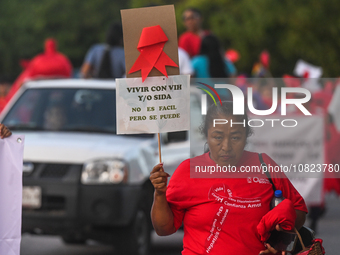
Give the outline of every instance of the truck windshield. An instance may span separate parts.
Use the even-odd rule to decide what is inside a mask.
[[[101,133],[116,133],[116,99],[115,90],[109,89],[87,89],[45,88],[43,89],[38,88],[34,89],[28,89],[18,100],[4,118],[3,123],[8,126],[11,130],[35,130],[58,131],[98,132]]]

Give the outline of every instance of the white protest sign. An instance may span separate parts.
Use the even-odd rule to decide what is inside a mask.
[[[301,60],[298,60],[294,69],[294,74],[298,76],[303,77],[307,74],[309,76],[305,78],[320,78],[322,75],[323,71],[321,67],[315,66],[305,61],[300,59]]]
[[[20,255],[21,229],[22,196],[22,174],[23,162],[24,140],[24,136],[12,135],[10,138],[0,139],[0,255]]]
[[[285,166],[286,171],[284,171],[295,187],[303,197],[308,205],[321,203],[322,199],[322,193],[323,173],[318,171],[318,164],[325,164],[324,147],[324,118],[321,116],[291,116],[285,119],[294,119],[298,124],[294,127],[285,127],[281,124],[283,119],[282,116],[270,116],[270,118],[258,116],[251,117],[250,119],[261,119],[265,124],[261,127],[253,127],[254,135],[249,138],[249,149],[256,152],[262,152],[267,154],[279,165]],[[266,121],[266,119],[275,119],[278,121]],[[255,120],[251,125],[255,125]],[[271,123],[275,123],[273,128]],[[292,121],[289,125],[292,125]]]
[[[116,79],[117,124],[117,134],[150,133],[155,133],[170,132],[184,130],[189,130],[190,126],[190,75],[174,75],[167,78],[164,76],[148,77],[143,83],[141,78],[136,78]]]

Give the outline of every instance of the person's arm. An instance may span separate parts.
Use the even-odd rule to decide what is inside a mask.
[[[306,219],[307,208],[303,198],[283,172],[279,173],[274,173],[275,177],[271,178],[274,184],[275,189],[278,189],[282,191],[284,197],[292,201],[296,213],[295,226],[298,230],[302,227]],[[268,155],[264,154],[265,160],[265,162],[270,162],[270,165],[276,166],[277,165]]]
[[[81,67],[80,72],[82,78],[91,78],[93,77],[95,57],[98,53],[98,46],[100,49],[100,46],[96,45],[95,45],[91,47],[86,54],[83,64]]]
[[[302,227],[305,222],[306,218],[306,212],[304,212],[299,210],[295,210],[296,214],[295,224],[295,228],[298,230]],[[285,231],[278,225],[276,225],[276,230],[279,231]]]
[[[92,75],[93,71],[93,69],[91,65],[89,65],[91,64],[86,62],[82,65],[81,70],[81,77],[86,78],[90,78],[94,75]]]
[[[166,198],[167,180],[170,174],[164,172],[162,162],[154,167],[150,175],[150,179],[155,189],[154,196],[154,200],[151,211],[151,218],[153,226],[157,234],[161,236],[164,236],[172,234],[176,232],[176,227],[175,229],[173,214],[169,205]]]
[[[1,139],[11,136],[12,133],[11,132],[6,126],[0,123],[0,137]]]
[[[295,228],[298,230],[302,227],[305,221],[306,217],[306,212],[298,210],[295,210],[296,214],[295,224]],[[267,249],[262,251],[259,253],[260,255],[267,254],[275,254],[279,251],[276,250],[267,243],[266,242],[266,247]],[[275,229],[278,231],[285,231],[279,226],[281,225],[276,225]],[[288,253],[284,252],[281,252],[282,255],[286,255]]]
[[[298,230],[302,227],[305,222],[306,218],[306,212],[300,210],[296,210],[295,209],[296,213],[295,228]]]

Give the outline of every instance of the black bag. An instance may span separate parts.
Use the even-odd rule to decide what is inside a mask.
[[[106,79],[110,79],[115,78],[113,74],[112,75],[111,58],[111,49],[109,45],[106,45],[99,67],[98,72],[95,77],[95,78]]]
[[[315,238],[315,234],[313,230],[305,226],[302,226],[298,231],[301,236],[303,242],[305,246],[310,246]],[[302,248],[301,242],[296,242],[296,245],[294,250],[293,251],[293,255],[298,253],[299,251],[303,250],[303,246]]]
[[[302,226],[298,231],[301,236],[303,242],[305,246],[313,245],[311,244],[314,242],[312,242],[315,238],[315,232],[311,229],[305,226]],[[296,254],[302,250],[302,247],[300,242],[296,242],[296,244],[294,249],[292,252],[293,255]],[[262,169],[268,169],[266,164],[264,161],[261,153],[259,153],[259,159],[261,163],[262,167]],[[276,188],[274,184],[268,171],[264,171],[268,178],[268,179],[272,185],[272,187],[275,193]]]

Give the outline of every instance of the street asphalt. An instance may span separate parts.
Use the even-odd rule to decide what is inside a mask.
[[[21,249],[21,255],[121,255],[116,253],[113,247],[92,241],[88,241],[86,245],[65,245],[59,237],[49,236],[35,236],[27,234],[24,234],[22,238]],[[333,194],[326,196],[326,212],[322,219],[318,222],[318,231],[316,237],[324,240],[324,245],[327,255],[336,255],[340,253],[338,245],[340,242],[340,199]],[[183,232],[179,232],[175,234],[167,237],[160,237],[153,233],[152,235],[153,249],[150,255],[181,255]],[[310,224],[307,220],[306,225]]]

